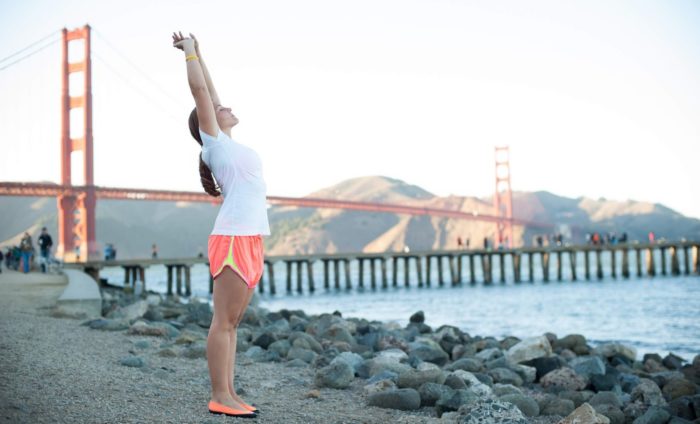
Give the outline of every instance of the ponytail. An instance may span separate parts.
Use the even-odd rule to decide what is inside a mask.
[[[211,170],[202,159],[201,152],[199,158],[199,171],[201,183],[206,193],[214,197],[218,197],[222,194],[220,188],[215,181]],[[190,114],[188,122],[191,135],[201,146],[202,142],[199,132],[199,127],[197,114],[195,107]]]
[[[199,168],[200,180],[203,187],[206,193],[214,197],[217,197],[221,195],[221,191],[219,186],[216,183],[213,177],[213,175],[210,169],[203,160],[200,152],[199,159]]]

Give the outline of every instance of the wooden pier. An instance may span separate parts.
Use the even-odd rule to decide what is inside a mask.
[[[282,280],[288,293],[314,292],[322,284],[325,291],[368,287],[372,289],[405,286],[429,287],[435,285],[485,284],[535,282],[591,280],[662,276],[700,275],[700,242],[683,241],[646,244],[625,244],[598,246],[573,246],[526,248],[499,250],[444,250],[406,253],[400,252],[284,256],[266,256],[263,277],[257,287],[260,293],[276,294],[279,290],[274,268],[285,270]],[[152,266],[164,266],[167,270],[167,294],[191,295],[191,270],[194,265],[208,265],[207,258],[117,260],[80,263],[66,263],[65,268],[81,268],[98,279],[100,269],[107,267],[121,267],[124,271],[124,285],[136,288],[137,281],[142,285],[142,292],[146,292],[145,269]],[[209,276],[209,294],[213,289],[213,280]],[[317,267],[322,267],[322,272],[316,273]]]

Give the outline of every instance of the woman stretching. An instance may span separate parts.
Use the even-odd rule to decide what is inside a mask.
[[[205,191],[215,197],[223,195],[223,200],[208,242],[208,256],[211,273],[214,279],[213,296],[213,315],[207,341],[207,356],[212,392],[208,407],[210,412],[241,417],[256,417],[258,409],[247,404],[235,392],[234,375],[237,339],[237,329],[263,271],[263,250],[262,235],[270,235],[266,206],[266,186],[263,178],[261,160],[255,151],[231,139],[231,130],[239,121],[229,108],[222,106],[201,55],[197,41],[193,35],[185,37],[180,33],[173,33],[173,46],[185,52],[188,82],[196,106],[189,116],[189,127],[191,135],[202,147],[199,162],[200,178]]]

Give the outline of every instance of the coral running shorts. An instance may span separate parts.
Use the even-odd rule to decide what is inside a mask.
[[[210,235],[208,241],[208,255],[211,274],[215,280],[223,271],[225,267],[229,267],[233,271],[252,289],[256,286],[262,275],[264,266],[264,256],[262,235],[246,236],[214,235]]]

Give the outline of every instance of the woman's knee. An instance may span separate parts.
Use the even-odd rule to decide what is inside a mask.
[[[215,330],[218,330],[228,332],[236,331],[238,327],[239,323],[238,319],[235,317],[218,318],[214,317],[211,327],[215,327]]]

